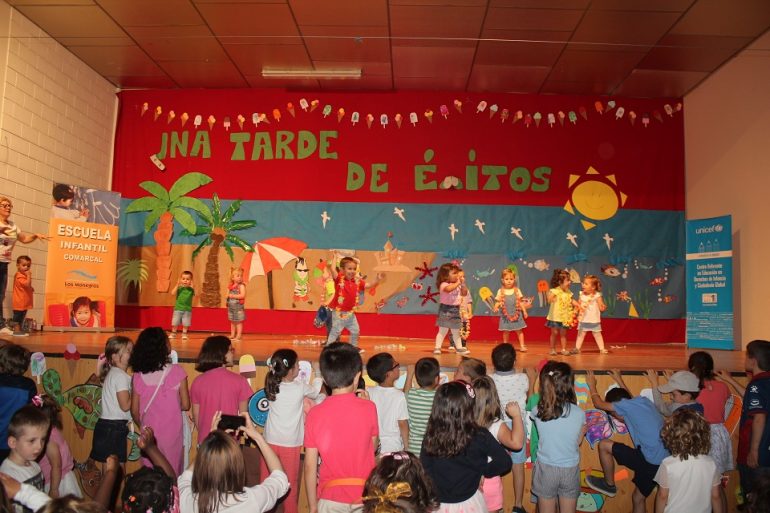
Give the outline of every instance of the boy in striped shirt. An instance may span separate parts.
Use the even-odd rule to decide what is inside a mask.
[[[426,357],[417,361],[415,365],[408,365],[404,391],[406,398],[409,421],[409,451],[416,455],[420,454],[423,441],[434,398],[440,379],[440,368],[438,360],[432,357]],[[415,378],[420,388],[412,388],[413,378]]]

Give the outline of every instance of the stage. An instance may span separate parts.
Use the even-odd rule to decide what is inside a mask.
[[[568,362],[577,370],[594,370],[599,371],[615,368],[625,371],[642,371],[648,368],[663,369],[681,369],[685,367],[689,354],[697,349],[689,349],[683,344],[645,344],[641,343],[617,345],[607,344],[611,354],[601,355],[589,336],[580,355],[548,357],[548,341],[529,341],[527,353],[518,352],[516,367],[533,367],[544,358],[551,358]],[[1,336],[6,340],[25,346],[31,351],[40,351],[51,357],[62,357],[67,344],[74,343],[82,358],[96,358],[103,350],[105,342],[114,333],[105,332],[66,332],[46,331],[36,332],[27,337]],[[242,341],[234,343],[237,355],[251,354],[259,365],[265,365],[265,361],[276,349],[289,347],[295,350],[303,360],[317,360],[322,348],[319,336],[299,335],[245,334]],[[364,361],[370,356],[378,352],[390,352],[403,365],[413,364],[422,357],[433,356],[434,340],[427,339],[369,337],[363,336],[360,340]],[[191,362],[195,360],[205,338],[216,333],[206,332],[191,332],[188,340],[182,340],[180,334],[170,342],[181,362]],[[744,351],[710,351],[714,359],[716,368],[742,374],[744,370]],[[481,359],[491,366],[491,351],[499,341],[488,340],[469,342],[470,356]],[[449,341],[445,340],[442,355],[436,355],[443,369],[455,368],[461,357],[447,350]],[[114,334],[125,335],[133,340],[138,336],[140,330],[116,330]],[[569,347],[574,347],[574,340],[569,340]]]

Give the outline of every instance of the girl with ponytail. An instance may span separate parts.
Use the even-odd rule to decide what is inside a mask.
[[[303,444],[305,416],[304,398],[317,399],[323,384],[317,362],[314,362],[314,379],[311,385],[299,378],[299,365],[297,353],[290,349],[278,349],[268,361],[268,372],[265,378],[265,395],[269,402],[269,414],[265,425],[264,438],[278,456],[287,475],[290,485],[290,491],[283,504],[285,513],[297,513],[298,508],[297,495],[299,488],[300,451]],[[263,476],[267,470],[264,460],[261,459]]]
[[[533,412],[533,419],[539,434],[538,458],[533,468],[532,491],[538,498],[538,505],[540,513],[575,513],[577,499],[580,494],[580,456],[579,447],[585,433],[585,415],[582,409],[578,406],[574,389],[574,378],[571,367],[564,362],[550,361],[543,368],[539,376],[540,390],[540,399]]]

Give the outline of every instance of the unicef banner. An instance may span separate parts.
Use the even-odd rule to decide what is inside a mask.
[[[731,215],[720,217],[687,221],[686,257],[687,317],[687,343],[689,347],[731,350],[734,348],[733,331],[734,314],[733,308],[732,242]]]
[[[120,194],[65,184],[55,184],[52,193],[51,218],[49,232],[51,239],[48,252],[45,303],[45,326],[60,329],[95,331],[114,328],[115,293],[118,238],[118,223],[120,211]]]

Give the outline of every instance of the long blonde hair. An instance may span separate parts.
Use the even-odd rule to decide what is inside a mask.
[[[476,395],[474,405],[474,414],[477,424],[482,427],[487,428],[502,417],[502,411],[496,386],[491,377],[485,375],[474,380],[472,385]]]
[[[103,383],[109,371],[113,366],[112,357],[125,349],[128,345],[133,343],[131,339],[124,336],[117,335],[109,338],[107,341],[105,346],[104,357],[99,375],[99,379]]]
[[[193,471],[191,486],[196,498],[199,513],[216,513],[229,497],[243,492],[245,485],[245,465],[242,452],[239,445],[231,435],[219,430],[215,430],[210,433],[199,447]]]

